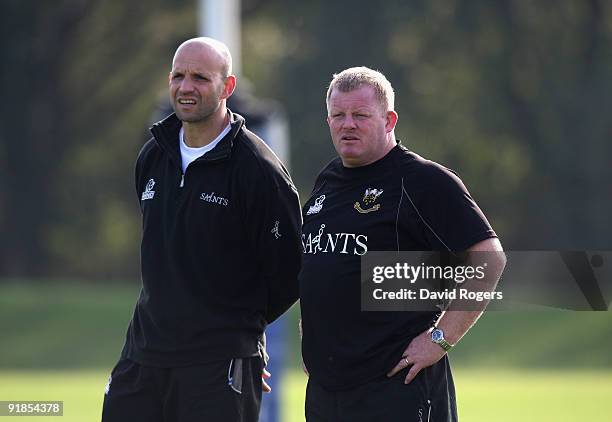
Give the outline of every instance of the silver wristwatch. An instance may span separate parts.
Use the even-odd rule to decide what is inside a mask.
[[[444,338],[444,334],[442,330],[438,328],[435,328],[431,333],[431,338],[432,342],[437,344],[441,347],[447,352],[454,346],[451,344]]]

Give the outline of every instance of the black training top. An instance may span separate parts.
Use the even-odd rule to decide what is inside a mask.
[[[297,300],[298,288],[297,279],[301,258],[300,244],[301,216],[297,192],[287,172],[277,157],[260,139],[246,128],[242,117],[231,113],[231,130],[213,149],[191,163],[183,176],[178,142],[181,123],[174,114],[152,127],[153,138],[142,148],[136,166],[136,188],[144,221],[141,250],[142,289],[128,331],[122,356],[146,365],[161,367],[186,366],[224,358],[253,356],[258,353],[258,341],[266,325],[283,313]]]
[[[346,168],[338,157],[318,175],[311,197],[303,208],[303,264],[299,279],[303,330],[302,344],[304,361],[311,377],[330,390],[347,389],[384,375],[398,362],[403,351],[412,338],[432,326],[438,315],[431,312],[361,312],[360,307],[360,257],[369,251],[447,251],[462,251],[482,240],[496,236],[487,220],[455,173],[441,165],[425,159],[398,144],[382,159],[364,167]]]

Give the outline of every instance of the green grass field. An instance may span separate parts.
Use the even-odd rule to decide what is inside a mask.
[[[612,421],[612,372],[570,371],[489,371],[456,370],[455,375],[458,394],[460,420],[470,422],[539,422]],[[84,422],[100,420],[101,404],[107,373],[99,371],[76,370],[56,371],[0,371],[0,400],[64,400],[64,416],[56,419],[65,422]],[[303,405],[306,377],[298,371],[293,371],[283,379],[283,422],[294,422],[303,421]],[[21,422],[46,420],[39,417],[3,417],[1,422]]]
[[[459,407],[459,414],[462,422],[592,421],[601,422],[612,421],[612,312],[572,312],[559,310],[539,312],[491,312],[486,314],[452,352]],[[110,370],[118,357],[139,288],[137,283],[26,282],[17,280],[9,282],[0,280],[0,400],[64,400],[64,416],[53,420],[68,422],[99,421],[104,390]],[[303,405],[306,377],[296,369],[288,373],[275,388],[282,390],[283,422],[303,421]],[[286,357],[290,368],[299,368],[299,342],[295,328],[299,310],[296,305],[291,311],[287,322],[289,345]],[[22,417],[0,417],[0,422],[49,419]],[[281,374],[274,374],[277,382]]]

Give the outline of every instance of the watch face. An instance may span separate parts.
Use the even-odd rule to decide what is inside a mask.
[[[436,329],[432,331],[432,341],[437,342],[441,341],[443,338],[443,334],[441,330],[437,329]]]

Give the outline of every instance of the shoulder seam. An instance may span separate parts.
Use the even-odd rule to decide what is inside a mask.
[[[279,189],[278,181],[277,178],[273,177],[273,171],[262,163],[265,161],[260,154],[256,152],[252,144],[253,140],[248,138],[251,136],[255,137],[259,141],[263,144],[263,146],[269,150],[278,161],[280,164],[280,160],[276,155],[264,141],[257,135],[251,131],[247,131],[244,127],[239,132],[236,138],[240,139],[244,147],[253,158],[256,163],[257,168],[268,178],[272,179],[274,182],[275,189]]]
[[[405,194],[411,205],[417,214],[419,218],[425,225],[432,234],[440,241],[447,251],[452,253],[451,249],[424,218],[416,206],[416,205],[405,188],[404,183],[403,176],[401,182],[401,188],[402,190],[401,195]],[[399,214],[399,209],[398,212]]]

